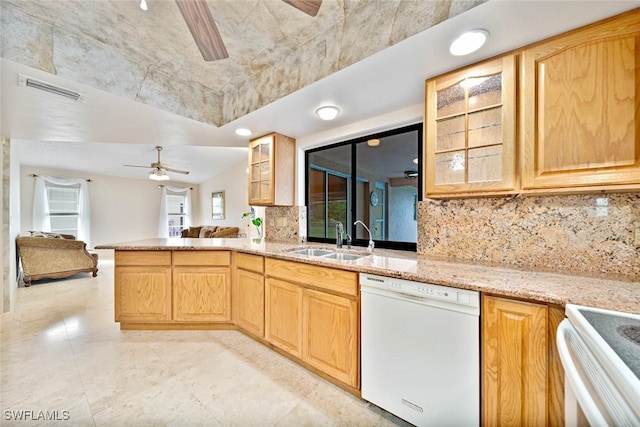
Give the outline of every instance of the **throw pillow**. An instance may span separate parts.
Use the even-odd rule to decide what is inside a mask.
[[[186,237],[191,238],[196,238],[200,237],[200,234],[202,227],[200,226],[196,227],[190,227],[188,228]]]

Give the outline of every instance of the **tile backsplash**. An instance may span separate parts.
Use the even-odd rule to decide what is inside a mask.
[[[275,207],[267,207],[265,210],[265,220],[266,224],[265,231],[265,236],[267,240],[282,241],[299,242],[306,239],[306,206],[277,206]]]
[[[635,224],[640,222],[640,193],[620,193],[616,194],[605,194],[541,196],[439,200],[425,200],[419,203],[417,254],[463,260],[503,264],[527,268],[538,268],[560,272],[613,274],[640,278],[640,245],[636,245]]]

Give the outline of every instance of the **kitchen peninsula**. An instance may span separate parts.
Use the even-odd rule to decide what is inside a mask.
[[[242,253],[356,272],[363,272],[472,290],[498,295],[564,306],[566,302],[640,314],[640,277],[587,277],[579,275],[527,270],[504,266],[486,265],[455,260],[446,260],[419,256],[412,252],[378,249],[371,255],[348,261],[293,254],[291,250],[306,247],[328,247],[327,245],[289,242],[269,242],[255,243],[248,239],[176,239],[152,239],[101,245],[95,249],[114,249],[116,254],[115,268],[119,268],[119,255],[125,254],[129,257],[152,253],[166,258],[165,262],[170,265],[171,254],[191,253],[200,258],[215,258],[214,251],[229,252],[229,262],[227,266],[232,267],[232,254]],[[354,252],[364,253],[364,248],[355,248]],[[208,255],[200,254],[204,250]]]
[[[490,420],[517,414],[500,415],[505,408],[524,404],[531,409],[526,418],[543,424],[562,425],[564,418],[564,376],[554,344],[557,327],[564,317],[564,304],[570,303],[640,314],[640,284],[637,277],[587,277],[423,257],[411,252],[377,249],[370,255],[362,248],[346,250],[319,244],[265,241],[257,244],[249,239],[152,239],[104,245],[95,249],[115,249],[115,319],[122,329],[237,329],[356,396],[361,396],[360,361],[360,295],[358,273],[367,273],[481,292],[480,331],[482,396],[502,396],[498,399],[482,400],[483,419]],[[361,255],[349,260],[319,256],[322,252]],[[515,380],[521,393],[511,393],[506,390]]]

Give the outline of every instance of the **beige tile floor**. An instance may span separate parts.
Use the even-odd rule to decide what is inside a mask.
[[[113,319],[113,263],[101,260],[97,279],[85,273],[61,280],[43,281],[28,288],[18,288],[15,310],[0,317],[1,339],[0,426],[62,425],[95,426],[145,425],[210,426],[374,426],[407,425],[403,421],[380,409],[343,391],[237,331],[121,331]],[[21,412],[28,421],[15,419]],[[43,417],[59,418],[55,421],[37,419]]]

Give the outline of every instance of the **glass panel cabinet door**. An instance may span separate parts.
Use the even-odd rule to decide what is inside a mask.
[[[249,204],[265,206],[292,206],[294,202],[295,152],[295,139],[277,133],[273,133],[250,141],[249,146]]]
[[[250,186],[249,203],[254,204],[269,203],[271,198],[271,178],[272,162],[271,155],[273,142],[274,138],[272,134],[250,142]]]
[[[515,56],[507,56],[426,81],[425,125],[426,145],[425,175],[427,196],[481,192],[506,192],[514,188],[515,174]]]

